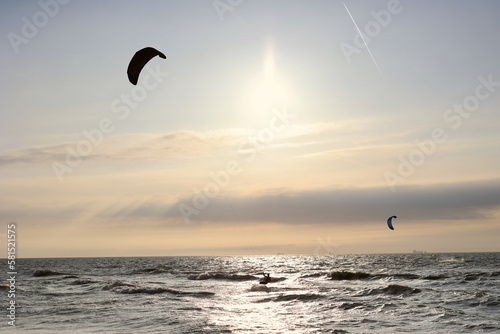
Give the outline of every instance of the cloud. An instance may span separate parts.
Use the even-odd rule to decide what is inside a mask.
[[[22,221],[23,223],[29,221],[39,224],[41,222],[49,222],[52,224],[66,224],[70,221],[78,220],[83,217],[92,216],[98,203],[86,201],[87,202],[75,203],[66,203],[62,204],[52,203],[32,203],[28,205],[21,203],[12,202],[8,203],[2,203],[0,206],[0,219],[7,221]]]
[[[0,156],[0,166],[23,164],[43,163],[47,161],[50,161],[58,159],[64,159],[65,155],[64,149],[65,145],[51,145],[49,146],[35,146],[31,147],[8,151]]]
[[[476,219],[480,220],[489,218],[488,211],[497,209],[500,205],[500,178],[490,180],[440,184],[401,186],[394,194],[388,187],[350,188],[294,191],[278,190],[268,193],[249,196],[221,196],[211,199],[209,205],[195,214],[189,217],[192,222],[225,222],[233,224],[239,222],[275,222],[287,224],[350,224],[360,222],[380,221],[382,224],[390,215],[397,215],[401,222],[412,222],[419,223],[438,220],[448,221]],[[109,216],[122,217],[127,216],[166,219],[170,221],[182,221],[179,203],[195,208],[192,198],[184,198],[175,203],[147,202],[135,203],[113,212],[109,212]]]
[[[64,162],[69,152],[79,152],[79,145],[87,145],[85,151],[90,144],[91,154],[80,155],[82,159],[89,161],[99,161],[103,162],[143,160],[154,160],[172,157],[186,157],[209,152],[216,149],[235,145],[244,135],[243,130],[235,129],[223,129],[215,131],[200,132],[186,131],[179,131],[166,134],[132,134],[109,136],[96,144],[92,144],[86,139],[55,145],[35,146],[7,151],[0,154],[0,166],[27,164],[50,163],[54,161],[60,161]]]
[[[92,142],[82,134],[80,140],[68,141],[55,145],[35,146],[10,150],[0,153],[0,166],[48,163],[55,161],[64,162],[71,152],[88,151],[90,146],[90,153],[80,154],[82,159],[88,161],[110,162],[123,161],[148,161],[169,158],[191,158],[229,148],[235,153],[242,141],[255,137],[260,129],[236,128],[227,128],[201,132],[183,130],[162,134],[140,133],[108,136],[103,138],[92,138]],[[267,145],[267,149],[305,149],[314,145],[326,145],[331,146],[333,134],[336,142],[343,140],[346,136],[364,134],[363,137],[367,140],[366,130],[377,120],[354,120],[325,123],[293,124],[286,130],[276,136],[271,145]],[[359,145],[352,141],[346,141],[349,147]]]

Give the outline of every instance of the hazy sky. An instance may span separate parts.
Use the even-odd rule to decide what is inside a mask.
[[[500,1],[261,1],[253,0],[99,1],[64,0],[12,1],[0,2],[1,55],[0,60],[0,240],[5,254],[7,223],[17,222],[19,256],[28,257],[309,253],[370,253],[424,250],[431,252],[476,251],[499,251],[500,227]],[[168,57],[152,59],[143,71],[136,87],[129,83],[125,69],[136,51],[148,46],[155,47]],[[387,229],[386,218],[395,214],[394,231]]]

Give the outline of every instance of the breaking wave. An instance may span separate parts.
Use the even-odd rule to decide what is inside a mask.
[[[403,285],[391,284],[384,288],[380,288],[372,290],[372,294],[377,294],[382,293],[392,295],[405,295],[417,293],[421,293],[421,289],[404,286]]]
[[[338,306],[339,309],[344,310],[348,310],[356,308],[364,308],[366,305],[364,303],[356,302],[344,302]]]
[[[63,278],[63,279],[78,278],[78,276],[74,275],[67,275],[61,278]]]
[[[203,291],[199,292],[195,292],[181,291],[167,288],[159,287],[149,287],[137,286],[133,284],[126,283],[118,281],[116,281],[105,285],[101,290],[109,291],[121,294],[157,294],[166,293],[176,295],[183,295],[204,296],[208,296],[213,295],[216,293]]]
[[[372,275],[367,273],[362,272],[358,272],[338,271],[333,271],[335,272],[330,272],[328,275],[329,278],[333,280],[352,280],[365,279],[373,277]]]
[[[43,277],[48,276],[61,275],[65,275],[65,274],[60,272],[48,270],[38,270],[33,273],[34,278],[35,277]]]
[[[436,280],[445,279],[449,278],[449,276],[443,275],[430,275],[422,277],[427,280]]]
[[[188,276],[188,279],[193,280],[198,280],[217,279],[221,280],[238,281],[243,281],[256,280],[258,277],[251,275],[243,274],[233,274],[215,273],[211,273],[205,272],[207,273],[197,274],[193,274]]]
[[[306,274],[299,277],[302,278],[314,278],[321,277],[327,275],[328,275],[328,273],[324,273],[324,272],[322,273],[318,273]]]
[[[318,300],[324,298],[324,296],[322,295],[312,293],[308,293],[306,294],[284,294],[277,296],[270,297],[258,300],[257,303],[272,302],[280,302],[297,301],[306,302]]]

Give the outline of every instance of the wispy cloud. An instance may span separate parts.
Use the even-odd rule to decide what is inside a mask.
[[[234,149],[245,139],[254,135],[259,130],[244,128],[228,128],[202,132],[190,131],[179,131],[162,134],[141,133],[109,136],[93,148],[92,153],[81,158],[87,161],[148,161],[169,158],[188,158],[214,152],[221,149]],[[327,144],[332,140],[327,137],[334,135],[338,140],[347,136],[361,133],[378,121],[373,120],[353,120],[325,123],[295,124],[279,135],[273,143],[266,148],[271,149],[302,148],[314,143],[320,143]],[[69,151],[76,151],[79,143],[86,141],[84,137],[81,141],[68,141],[57,145],[35,146],[5,151],[0,154],[0,166],[27,164],[50,163],[54,161],[64,161]]]
[[[203,153],[219,148],[235,145],[245,134],[243,130],[235,129],[224,129],[216,131],[201,132],[185,131],[180,131],[164,134],[130,134],[113,136],[106,138],[95,148],[91,154],[81,158],[85,160],[102,161],[143,160],[162,159],[172,157],[189,157],[190,155]],[[49,163],[60,160],[64,161],[69,150],[75,151],[80,140],[57,145],[37,146],[6,151],[0,155],[0,166],[23,164]]]

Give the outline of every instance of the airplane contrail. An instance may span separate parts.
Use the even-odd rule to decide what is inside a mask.
[[[375,59],[368,46],[361,31],[355,21],[353,17],[347,7],[345,3],[343,3],[344,6],[347,12],[356,28],[362,39],[365,45],[365,46],[369,53],[374,63],[382,76],[383,78],[383,74]]]

